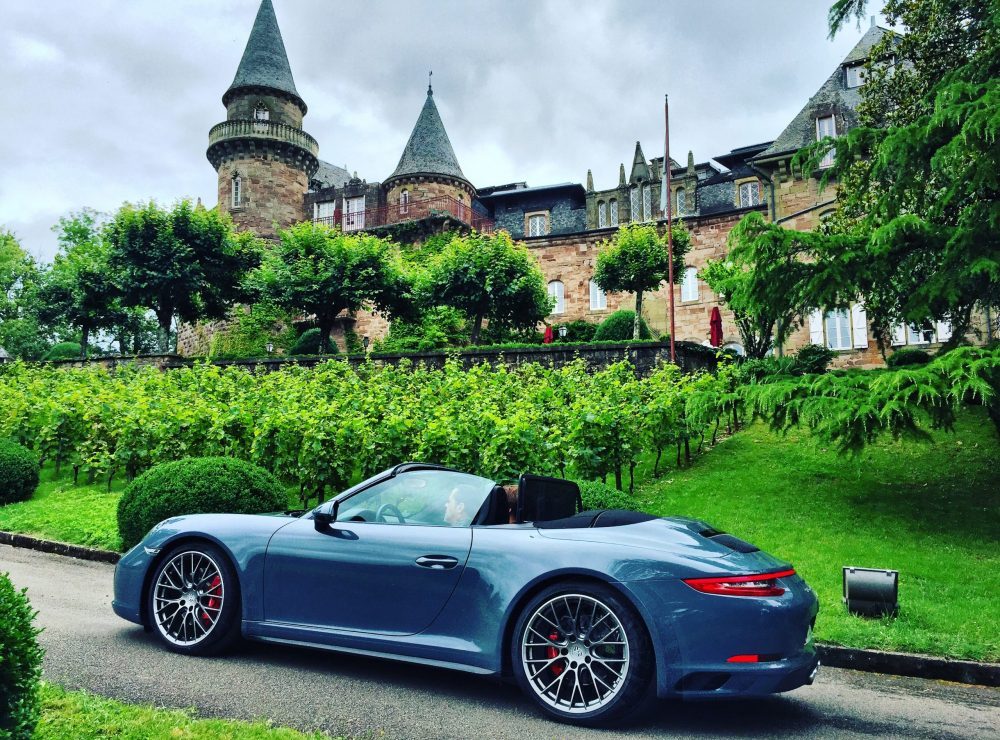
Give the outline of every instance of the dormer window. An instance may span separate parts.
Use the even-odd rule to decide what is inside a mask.
[[[760,188],[758,180],[751,180],[740,184],[738,193],[739,199],[739,208],[746,208],[756,206],[760,204]]]
[[[254,111],[254,120],[260,122],[268,122],[270,113],[268,109],[261,106],[257,106]]]
[[[846,88],[856,88],[862,86],[865,82],[865,71],[863,65],[854,65],[846,67]]]
[[[242,182],[241,177],[238,173],[233,176],[231,184],[231,204],[232,208],[238,208],[241,206],[242,194]]]

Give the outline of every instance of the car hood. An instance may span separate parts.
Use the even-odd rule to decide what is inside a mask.
[[[710,539],[700,533],[713,530],[707,523],[698,520],[681,517],[665,517],[625,525],[593,528],[537,529],[539,535],[546,538],[609,544],[673,552],[684,551],[694,551],[700,557],[724,558],[733,554],[734,550]]]

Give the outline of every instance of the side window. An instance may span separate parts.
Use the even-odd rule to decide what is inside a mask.
[[[399,210],[400,214],[404,214],[408,213],[409,207],[410,195],[409,191],[404,189],[400,195],[399,206]]]
[[[686,211],[686,192],[684,188],[678,188],[676,192],[676,207],[678,215],[683,215]]]
[[[651,186],[647,184],[643,186],[642,192],[643,204],[643,220],[647,221],[651,220],[653,216],[652,211],[652,203]]]
[[[542,236],[548,234],[548,213],[531,214],[527,216],[527,236],[531,237]]]
[[[610,218],[609,222],[610,226],[617,226],[619,223],[618,206],[617,199],[613,198],[609,200],[609,214]]]
[[[641,221],[642,217],[641,212],[641,195],[640,190],[637,186],[633,186],[630,191],[630,217],[631,221],[636,222]]]
[[[699,293],[697,275],[697,269],[694,267],[686,267],[681,286],[681,301],[696,301],[699,297]]]
[[[337,521],[378,523],[382,524],[465,527],[471,524],[494,485],[493,481],[464,473],[435,470],[419,470],[399,474],[360,492],[341,503]]]
[[[739,189],[739,204],[741,208],[755,206],[760,204],[760,193],[759,182],[754,180],[740,184]]]
[[[597,206],[598,214],[598,227],[602,228],[606,227],[607,223],[607,209],[605,201],[599,201]]]
[[[816,140],[820,141],[828,137],[836,137],[835,119],[833,115],[817,117],[816,122]],[[835,152],[832,148],[824,157],[821,161],[819,166],[822,168],[831,167],[834,162]]]
[[[591,310],[603,310],[607,308],[607,297],[603,290],[599,287],[595,281],[591,280],[589,284],[590,292],[590,306]]]
[[[232,208],[240,208],[242,201],[242,177],[237,173],[232,177],[231,192],[231,204]]]
[[[554,300],[553,314],[561,314],[565,313],[565,295],[564,284],[560,281],[556,280],[548,283],[548,293]]]

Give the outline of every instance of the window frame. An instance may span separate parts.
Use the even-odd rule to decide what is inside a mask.
[[[855,89],[864,86],[865,82],[865,71],[863,63],[845,66],[845,85],[847,89]],[[853,72],[853,81],[852,79]]]
[[[550,233],[549,224],[549,211],[525,212],[525,223],[524,232],[526,237],[536,237],[545,236]],[[541,223],[541,233],[532,233],[532,223]]]
[[[612,227],[619,225],[619,216],[617,198],[612,198],[608,200],[609,216],[609,225]]]
[[[592,278],[589,282],[590,302],[590,311],[598,311],[607,310],[607,294],[597,284]]]
[[[845,351],[854,349],[853,336],[852,318],[850,309],[832,309],[823,312],[823,321],[824,337],[828,348],[835,351]],[[837,331],[836,336],[838,344],[834,345],[830,328],[830,322],[832,318],[836,323],[834,327]],[[843,330],[846,326],[847,343],[845,347],[840,345],[843,338]],[[839,323],[843,319],[843,326]]]
[[[816,141],[818,142],[829,136],[835,139],[836,135],[836,115],[832,113],[830,114],[816,117]],[[833,166],[835,158],[835,150],[831,148],[831,150],[825,154],[823,158],[818,165],[821,170]],[[827,134],[823,132],[823,121],[829,121],[830,125],[831,133]]]
[[[675,208],[676,206],[678,216],[685,214],[687,210],[686,197],[687,193],[685,187],[678,187],[675,192]]]
[[[759,179],[749,179],[739,182],[737,188],[737,196],[740,209],[759,206],[761,202],[760,197],[761,188]],[[744,200],[744,188],[747,188],[748,197]]]
[[[630,197],[630,221],[637,222],[641,220],[641,194],[640,189],[637,185],[633,185],[630,189],[629,193]]]
[[[700,297],[700,293],[697,275],[697,268],[689,265],[685,267],[680,288],[681,302],[691,302],[698,301]]]
[[[242,201],[243,197],[242,188],[242,176],[238,173],[235,172],[231,180],[231,209],[238,209],[242,207]]]
[[[607,203],[602,200],[597,202],[597,214],[598,228],[605,228],[607,225]]]
[[[399,203],[399,213],[402,215],[409,213],[410,194],[407,189],[403,189],[400,194]]]
[[[548,282],[547,287],[548,295],[556,300],[551,313],[553,315],[561,315],[566,313],[565,294],[565,284],[560,280],[556,279]]]
[[[651,184],[644,184],[642,187],[642,199],[643,221],[651,221],[653,216],[652,193]]]

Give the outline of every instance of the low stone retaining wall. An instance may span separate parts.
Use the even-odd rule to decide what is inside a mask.
[[[466,368],[484,362],[495,366],[504,365],[511,367],[532,363],[559,368],[580,357],[593,369],[600,369],[626,358],[636,367],[637,374],[646,375],[660,363],[669,362],[669,345],[661,342],[632,343],[565,346],[557,344],[510,349],[471,349],[458,352],[380,353],[345,355],[287,357],[211,361],[216,366],[234,366],[266,371],[278,370],[289,364],[310,367],[332,360],[347,362],[355,366],[370,362],[377,366],[394,365],[404,361],[430,368],[442,368],[450,356],[457,356]],[[51,364],[62,367],[81,367],[88,364],[99,365],[112,369],[120,365],[138,364],[166,370],[188,366],[202,359],[169,354],[129,357],[112,357],[96,358],[85,362],[77,360],[58,361]],[[712,351],[707,348],[679,341],[676,345],[677,364],[686,372],[715,369],[716,361]]]

